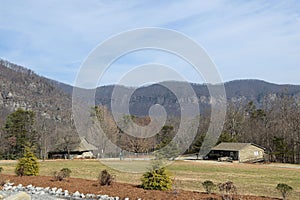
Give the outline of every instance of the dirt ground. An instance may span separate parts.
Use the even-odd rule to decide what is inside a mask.
[[[3,178],[8,181],[15,183],[15,185],[20,184],[24,186],[31,184],[35,186],[46,187],[54,187],[61,188],[64,190],[69,190],[69,192],[73,192],[78,191],[81,193],[104,194],[111,196],[117,196],[123,199],[126,197],[128,197],[133,200],[140,198],[147,200],[163,200],[167,199],[184,200],[188,199],[195,200],[201,199],[212,200],[220,200],[222,199],[220,195],[214,194],[209,195],[204,193],[189,191],[180,190],[174,191],[175,190],[167,191],[155,191],[145,190],[140,188],[136,185],[115,182],[109,186],[100,186],[97,181],[93,180],[82,179],[76,178],[69,178],[68,180],[58,181],[54,181],[52,177],[47,176],[25,177],[18,177],[14,175],[6,175],[2,174]],[[247,196],[240,196],[236,199],[247,200],[274,200],[274,198],[263,197]]]

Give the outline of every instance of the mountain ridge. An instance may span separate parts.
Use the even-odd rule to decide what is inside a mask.
[[[177,99],[176,95],[171,90],[161,85],[168,84],[172,84],[179,88],[184,84],[184,82],[174,81],[165,81],[167,82],[158,83],[140,87],[130,87],[119,85],[108,85],[97,87],[95,90],[95,105],[103,105],[111,109],[112,95],[115,88],[116,88],[125,93],[133,93],[130,98],[129,109],[131,114],[141,116],[148,115],[148,112],[151,106],[157,104],[164,106],[168,114],[172,115],[176,115],[180,114],[180,107],[179,102],[192,102],[196,100],[182,94],[182,99]],[[15,85],[12,83],[18,83],[17,76],[18,78],[26,81],[27,87],[33,87],[31,95],[27,97],[28,98],[34,98],[33,95],[50,97],[55,99],[66,107],[69,113],[68,115],[71,115],[71,107],[73,86],[40,76],[35,73],[31,70],[4,60],[0,60],[1,70],[0,80],[5,80],[6,76],[10,76],[7,70],[9,69],[14,71],[15,73],[10,79],[5,81],[11,81],[10,85]],[[259,108],[266,97],[273,98],[286,94],[299,98],[300,94],[300,86],[291,84],[282,84],[270,83],[263,80],[251,79],[240,79],[227,82],[224,83],[227,101],[235,103],[247,103],[252,100]],[[211,100],[207,86],[207,84],[191,83],[190,84],[197,96],[197,101],[200,105],[200,110],[205,110],[210,108]],[[4,98],[5,99],[8,93],[2,83],[0,105]],[[19,88],[13,88],[17,90],[23,89],[20,91],[15,92],[22,96],[25,89],[21,83]],[[46,87],[50,91],[45,91],[39,88],[40,86],[34,84],[40,81],[43,82],[42,87]],[[123,98],[119,96],[119,99],[114,99],[114,101],[119,101],[122,106],[125,102]],[[24,95],[22,99],[26,99]],[[14,104],[13,106],[19,106]]]

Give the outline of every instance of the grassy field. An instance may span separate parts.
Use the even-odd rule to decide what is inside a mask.
[[[279,165],[274,164],[270,165],[264,164],[250,164],[228,163],[224,163],[200,161],[176,161],[167,167],[173,176],[176,188],[179,188],[187,190],[204,191],[200,182],[207,180],[211,180],[216,183],[224,182],[229,180],[234,182],[238,189],[239,194],[247,194],[263,196],[280,197],[279,193],[274,189],[278,183],[285,183],[293,187],[294,189],[290,197],[290,199],[300,200],[300,165]],[[127,173],[112,169],[97,160],[61,160],[59,161],[49,161],[41,162],[40,175],[52,175],[54,171],[57,171],[65,167],[70,168],[72,172],[71,176],[74,177],[92,179],[97,179],[100,171],[108,168],[111,173],[115,175],[117,181],[138,184],[140,183],[141,173]],[[132,171],[138,171],[145,166],[150,166],[150,161],[105,161],[108,166],[117,166]],[[10,162],[0,161],[0,166],[4,167],[3,173],[10,174],[14,173],[15,162]]]

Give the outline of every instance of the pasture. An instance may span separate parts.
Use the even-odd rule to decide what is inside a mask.
[[[174,186],[181,189],[205,192],[201,184],[204,180],[210,180],[216,183],[222,183],[228,181],[233,181],[237,188],[239,194],[275,197],[280,197],[280,194],[274,189],[278,183],[285,183],[293,187],[294,190],[290,196],[290,199],[300,200],[300,165],[280,164],[252,164],[230,163],[224,163],[208,161],[176,161],[166,167],[171,172],[174,182]],[[72,170],[71,176],[73,177],[89,179],[97,179],[100,171],[104,169],[107,169],[116,176],[116,181],[136,184],[140,184],[141,173],[126,173],[106,166],[120,167],[132,171],[138,172],[141,168],[151,165],[150,161],[133,161],[125,160],[121,161],[117,160],[106,161],[92,160],[50,160],[48,161],[40,161],[40,175],[52,176],[54,171],[57,171],[63,168],[68,168]],[[0,161],[0,166],[3,166],[3,174],[14,174],[15,162]]]

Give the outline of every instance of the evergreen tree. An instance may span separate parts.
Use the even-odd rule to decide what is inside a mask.
[[[6,137],[5,137],[8,143],[8,147],[6,153],[7,160],[8,159],[16,159],[22,157],[23,154],[26,146],[32,148],[36,147],[37,141],[37,133],[34,128],[34,119],[35,115],[33,111],[26,111],[22,109],[19,108],[19,109],[9,115],[8,115],[4,129],[4,130]]]
[[[25,149],[25,151],[24,156],[20,159],[16,167],[15,172],[18,176],[37,176],[39,173],[39,164],[37,159],[32,152],[27,146]]]

